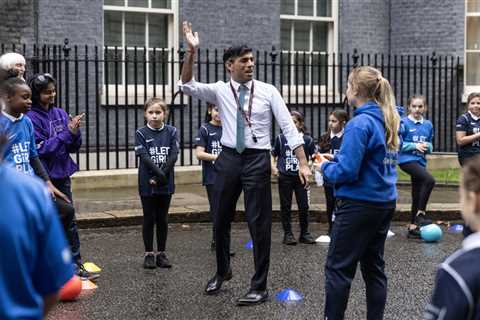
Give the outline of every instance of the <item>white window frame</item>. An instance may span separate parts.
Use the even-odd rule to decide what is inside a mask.
[[[294,5],[294,14],[280,14],[280,20],[287,20],[293,22],[297,21],[312,22],[328,22],[328,35],[327,44],[328,50],[325,52],[318,52],[318,54],[330,54],[327,63],[329,65],[333,63],[332,54],[338,52],[338,0],[331,0],[331,17],[298,15],[298,2],[306,0],[295,0]],[[328,85],[328,93],[325,85],[320,85],[320,91],[318,85],[303,84],[298,86],[299,90],[298,97],[302,97],[299,101],[311,103],[318,101],[318,92],[320,92],[321,96],[337,96],[340,103],[341,98],[339,92],[333,92],[333,88],[332,67],[328,67],[328,77],[327,81]],[[294,74],[292,71],[290,82],[293,83],[289,86],[288,84],[281,86],[284,93],[288,92],[290,90],[292,103],[297,95],[295,91],[297,87],[294,83]],[[295,33],[292,23],[290,38],[290,51],[282,50],[283,54],[288,54],[288,52],[301,54],[305,51],[295,51],[293,47],[295,42]],[[313,28],[310,26],[309,46],[310,50],[305,52],[309,57],[312,52],[313,44]],[[317,1],[313,0],[309,0],[313,2],[313,11],[316,15],[317,9]],[[292,53],[292,65],[294,62],[294,56]],[[313,102],[309,99],[313,96],[314,100]],[[305,85],[305,95],[307,96],[303,97]],[[338,91],[338,86],[336,86],[336,91]],[[336,77],[338,81],[338,74]],[[311,93],[313,89],[313,95]]]
[[[168,16],[168,42],[167,44],[168,54],[167,58],[169,62],[167,65],[167,84],[157,84],[156,89],[157,95],[163,92],[163,86],[165,86],[165,100],[169,101],[171,97],[171,84],[173,83],[176,91],[176,84],[179,78],[179,64],[174,64],[173,75],[170,63],[172,59],[171,52],[171,48],[179,48],[179,33],[178,29],[179,23],[179,1],[175,0],[171,0],[171,8],[151,8],[152,0],[148,0],[148,8],[144,7],[136,7],[128,6],[128,0],[126,0],[124,6],[110,5],[103,5],[103,12],[122,12],[122,27],[121,31],[122,37],[122,46],[117,47],[121,53],[123,59],[124,55],[125,35],[125,13],[146,13],[145,46],[149,41],[149,14],[163,14]],[[104,80],[101,98],[101,104],[106,104],[106,88],[108,85],[109,99],[109,105],[115,104],[115,98],[118,97],[118,102],[119,106],[125,104],[125,86],[127,86],[128,96],[128,105],[134,104],[135,100],[135,86],[137,89],[137,102],[141,104],[154,93],[154,85],[150,83],[149,65],[147,62],[147,67],[146,74],[147,80],[146,84],[126,84],[125,79],[126,68],[122,66],[121,81],[118,85],[114,84],[106,84]],[[143,47],[137,47],[137,53],[143,57]],[[147,86],[147,96],[143,97],[145,90],[145,85]],[[108,46],[107,49],[115,49],[115,46]],[[147,47],[148,52],[153,51],[153,48]],[[134,50],[134,47],[126,47],[130,50]],[[118,96],[115,93],[118,86]],[[149,61],[149,54],[145,60]],[[105,32],[105,26],[103,26],[103,32]]]
[[[469,17],[480,17],[480,11],[476,12],[468,12],[468,2],[472,0],[465,0],[465,12],[464,35],[464,64],[465,68],[464,75],[464,93],[462,97],[462,101],[465,102],[469,94],[473,92],[480,92],[480,85],[467,85],[467,53],[475,52],[480,53],[480,48],[475,50],[476,49],[467,49],[467,21]]]

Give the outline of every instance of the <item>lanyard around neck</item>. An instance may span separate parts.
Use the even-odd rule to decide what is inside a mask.
[[[251,129],[252,124],[251,123],[251,118],[252,108],[254,93],[254,82],[252,81],[250,92],[248,107],[248,113],[245,112],[243,108],[244,107],[240,105],[240,102],[236,92],[231,82],[230,83],[230,87],[235,99],[237,106],[237,107],[241,112],[247,123],[247,124]]]

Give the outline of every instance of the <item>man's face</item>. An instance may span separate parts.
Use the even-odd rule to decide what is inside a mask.
[[[255,62],[254,57],[252,52],[249,52],[239,57],[233,58],[226,62],[226,66],[229,71],[231,75],[232,79],[238,82],[243,83],[247,82],[253,79],[253,77]]]

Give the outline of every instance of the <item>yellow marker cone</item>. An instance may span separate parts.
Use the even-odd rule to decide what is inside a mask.
[[[95,264],[91,262],[85,262],[83,265],[86,270],[91,273],[99,273],[103,270],[100,268]]]

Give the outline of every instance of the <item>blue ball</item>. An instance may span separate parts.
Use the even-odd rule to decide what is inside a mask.
[[[420,228],[420,231],[422,239],[427,242],[435,242],[439,241],[442,237],[443,233],[441,228],[436,224],[431,224]]]

